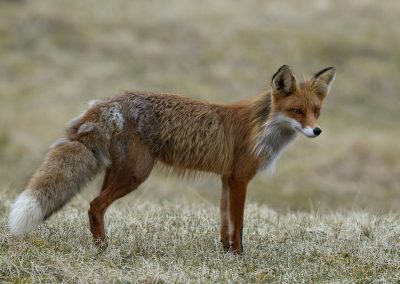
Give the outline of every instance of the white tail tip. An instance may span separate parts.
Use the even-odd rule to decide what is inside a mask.
[[[44,215],[41,207],[39,203],[31,194],[29,190],[26,190],[20,194],[15,201],[12,206],[11,211],[9,218],[9,226],[12,234],[19,235],[27,233],[31,231],[37,227],[43,220]]]

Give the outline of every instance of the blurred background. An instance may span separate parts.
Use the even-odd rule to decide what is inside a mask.
[[[228,103],[254,96],[269,87],[271,76],[283,64],[288,64],[299,74],[311,74],[329,66],[337,67],[337,77],[320,119],[323,134],[317,140],[299,137],[278,162],[274,175],[259,174],[250,185],[248,201],[267,205],[280,211],[295,210],[305,211],[364,210],[377,213],[400,210],[400,134],[399,130],[400,52],[400,1],[371,1],[318,0],[312,1],[244,1],[212,0],[190,1],[68,0],[4,1],[0,3],[0,192],[3,199],[10,199],[20,192],[42,160],[50,144],[62,135],[66,123],[86,107],[86,102],[92,99],[116,95],[126,90],[141,90],[173,92],[196,98]],[[180,180],[156,170],[140,189],[119,202],[134,205],[141,202],[199,202],[217,205],[220,189],[219,177]],[[99,176],[78,198],[92,199],[97,193],[102,180]]]

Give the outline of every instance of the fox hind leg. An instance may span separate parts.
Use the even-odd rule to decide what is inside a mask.
[[[104,235],[104,229],[104,225],[102,224],[101,223],[101,218],[96,218],[96,217],[92,212],[90,209],[88,212],[89,218],[90,230],[92,233],[96,231],[97,230],[103,231],[103,232],[98,233],[99,236]],[[102,192],[109,186],[110,182],[109,183],[111,174],[112,176],[111,169],[112,168],[107,168],[104,176],[102,186],[100,192],[101,193]],[[101,228],[103,228],[102,230],[99,229]],[[100,240],[100,237],[97,239]]]
[[[101,246],[105,244],[104,214],[107,208],[116,200],[126,195],[137,188],[143,181],[131,179],[125,179],[123,182],[113,183],[109,186],[96,198],[90,203],[89,216],[90,227],[94,242],[97,246]]]
[[[88,213],[89,217],[90,228],[94,242],[98,246],[102,246],[106,245],[104,222],[104,215],[107,208],[116,200],[126,195],[139,187],[139,185],[145,181],[149,175],[154,165],[154,159],[147,148],[139,143],[133,143],[127,151],[126,156],[123,162],[114,162],[106,172],[102,188],[100,194],[90,204],[90,208]]]
[[[89,220],[91,233],[92,232],[98,228],[102,227],[104,225],[100,225],[98,220],[100,219],[95,216],[89,209]],[[109,187],[110,183],[110,181],[112,174],[111,170],[113,169],[109,168],[105,170],[107,171],[106,172],[104,176],[102,186],[100,192],[100,193],[104,191],[105,189]]]

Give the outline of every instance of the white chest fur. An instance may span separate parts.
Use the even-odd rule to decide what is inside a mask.
[[[293,120],[284,116],[278,116],[267,121],[264,125],[257,138],[256,142],[254,146],[254,155],[263,159],[262,163],[260,165],[259,170],[273,170],[276,162],[280,155],[286,147],[296,136],[296,131],[293,127]]]

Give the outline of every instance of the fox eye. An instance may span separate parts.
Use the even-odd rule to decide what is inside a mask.
[[[296,114],[303,114],[303,111],[302,110],[298,108],[293,108],[295,109],[290,110]]]

